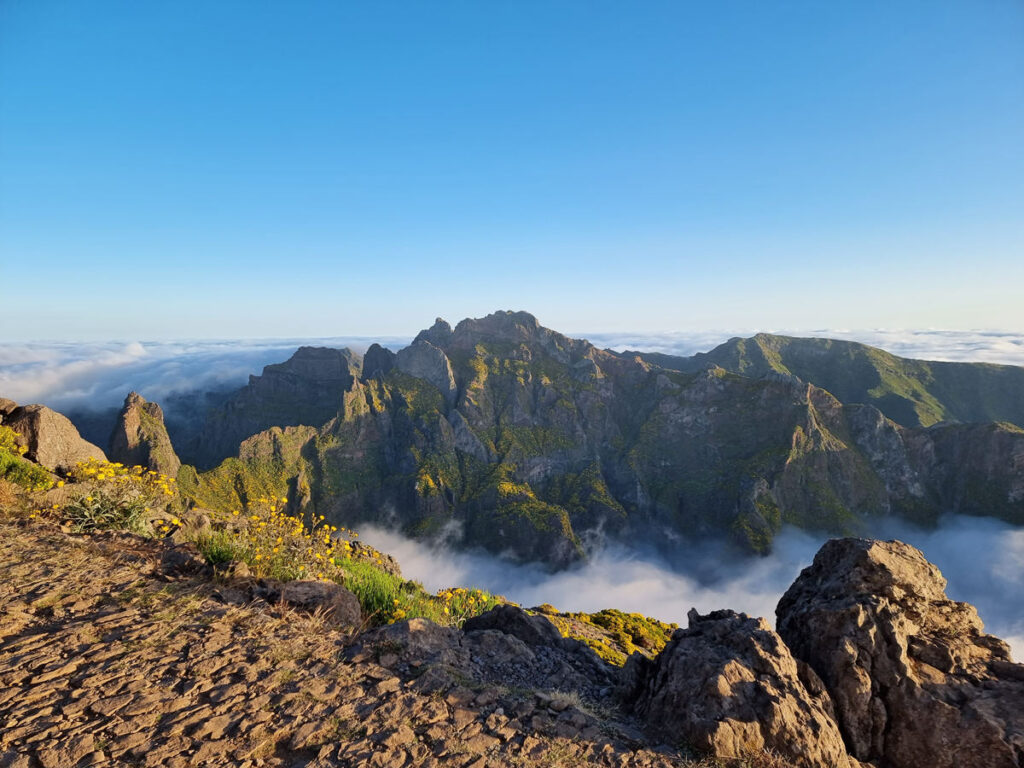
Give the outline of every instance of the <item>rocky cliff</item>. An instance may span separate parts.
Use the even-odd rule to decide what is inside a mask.
[[[280,492],[303,486],[313,507],[338,525],[373,520],[402,527],[410,536],[457,533],[465,544],[560,566],[581,557],[594,536],[728,536],[750,549],[764,552],[784,523],[832,533],[857,533],[872,519],[893,515],[927,524],[946,513],[985,514],[1016,522],[1024,520],[1024,431],[1012,424],[911,426],[895,422],[872,404],[844,403],[835,394],[788,371],[696,365],[693,370],[674,370],[635,356],[613,354],[546,328],[526,312],[500,312],[452,326],[440,319],[397,355],[376,346],[367,352],[368,364],[348,351],[300,350],[287,364],[270,366],[210,419],[207,455],[218,456],[240,435],[247,438],[267,426],[305,425],[305,440],[269,463],[259,454],[233,459],[229,470],[199,475],[191,487],[202,503],[244,504],[237,478],[250,475]]]
[[[146,401],[139,393],[131,392],[125,400],[109,442],[108,457],[112,460],[128,465],[139,465],[171,477],[176,477],[181,464],[173,448],[164,423],[163,411],[158,404]]]
[[[236,455],[240,442],[268,428],[304,425],[319,426],[333,418],[339,410],[345,393],[349,391],[359,376],[362,359],[350,351],[315,347],[301,347],[287,362],[266,366],[260,376],[251,376],[247,386],[239,390],[211,412],[196,437],[192,438],[185,451],[198,467],[209,468],[228,456]]]
[[[779,632],[794,655],[815,670],[832,696],[836,717],[851,755],[859,759],[892,768],[973,766],[977,768],[1009,768],[1024,764],[1024,665],[1012,664],[1006,643],[985,633],[974,607],[947,599],[944,579],[919,551],[902,543],[847,539],[828,542],[782,598],[777,610]]]

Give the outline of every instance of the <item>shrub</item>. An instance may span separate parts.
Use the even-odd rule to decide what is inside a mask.
[[[42,491],[49,490],[53,485],[53,480],[50,474],[40,466],[22,458],[27,451],[27,447],[18,445],[16,441],[18,433],[8,427],[0,426],[0,478],[4,479],[30,491]]]

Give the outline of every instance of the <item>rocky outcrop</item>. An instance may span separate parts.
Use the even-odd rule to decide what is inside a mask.
[[[704,616],[691,611],[689,628],[678,630],[663,651],[652,661],[634,653],[627,664],[624,689],[626,702],[644,719],[651,734],[670,743],[684,743],[694,749],[720,757],[740,758],[773,752],[798,768],[843,768],[850,765],[840,732],[831,716],[831,703],[811,672],[801,670],[784,643],[765,621],[723,609]],[[805,678],[811,682],[811,691],[804,683]]]
[[[285,583],[281,588],[280,599],[283,603],[309,611],[319,611],[335,625],[351,628],[360,628],[362,624],[361,608],[358,600],[352,592],[336,583],[320,580],[297,580]]]
[[[404,373],[424,380],[435,386],[442,394],[449,405],[453,404],[457,390],[454,374],[449,360],[442,350],[425,340],[419,340],[398,352],[395,361],[395,367]]]
[[[108,456],[111,460],[130,466],[139,465],[174,478],[180,469],[181,463],[175,452],[165,426],[162,410],[158,404],[147,401],[136,392],[131,392],[126,398],[109,442]]]
[[[450,324],[442,318],[438,317],[430,328],[422,330],[413,341],[426,341],[438,347],[443,347],[449,344],[453,335],[453,330]]]
[[[15,401],[5,398],[0,397],[0,424],[3,424],[4,419],[17,407],[17,403]]]
[[[74,425],[64,416],[42,405],[26,405],[10,409],[3,418],[3,425],[18,433],[17,444],[27,446],[25,457],[52,471],[67,472],[78,462],[90,459],[105,460],[105,455],[100,448],[82,439]]]
[[[820,676],[834,700],[836,716],[852,756],[894,768],[956,768],[1016,768],[1024,764],[1024,666],[1012,664],[1007,646],[1001,640],[987,635],[973,606],[948,600],[943,576],[918,550],[903,543],[853,539],[830,540],[781,599],[777,610],[778,630],[796,657],[806,662]]]
[[[562,638],[556,627],[542,615],[531,615],[514,605],[499,605],[487,612],[466,620],[463,627],[465,631],[496,630],[517,637],[529,646],[557,646]]]

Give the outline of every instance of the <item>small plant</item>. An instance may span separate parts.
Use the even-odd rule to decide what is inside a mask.
[[[123,530],[138,533],[148,533],[146,518],[149,508],[144,498],[122,499],[106,493],[95,491],[90,495],[77,497],[64,507],[61,514],[75,532],[90,532],[102,530]]]

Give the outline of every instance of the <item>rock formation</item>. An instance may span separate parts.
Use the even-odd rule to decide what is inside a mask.
[[[395,368],[409,375],[427,381],[439,390],[449,405],[454,403],[457,389],[454,374],[449,360],[442,350],[425,340],[419,340],[398,352],[395,361]]]
[[[364,378],[371,378],[377,376],[381,377],[386,375],[393,369],[395,362],[395,353],[386,348],[374,343],[367,350],[363,359],[362,373]]]
[[[140,395],[132,391],[125,399],[117,424],[110,438],[108,455],[111,461],[120,462],[128,466],[139,465],[172,477],[176,476],[181,465],[172,445],[165,426],[162,410],[158,404],[147,401]]]
[[[947,599],[943,576],[918,550],[903,543],[853,539],[829,541],[781,599],[777,609],[778,631],[797,658],[807,663],[822,678],[834,701],[836,716],[852,756],[893,768],[957,768],[1017,768],[1024,764],[1024,666],[1012,664],[1006,644],[986,634],[974,607]]]
[[[4,418],[13,411],[17,407],[17,403],[15,401],[5,398],[0,397],[0,424],[3,424]]]
[[[831,703],[820,685],[812,685],[813,695],[801,680],[814,675],[805,670],[803,676],[787,647],[765,621],[724,609],[702,616],[691,610],[689,628],[677,630],[669,644],[653,661],[634,653],[625,669],[625,697],[653,735],[671,744],[683,743],[700,752],[728,758],[743,758],[772,751],[799,768],[845,768],[849,764],[840,732],[831,715]]]
[[[18,433],[17,443],[28,447],[25,457],[52,471],[67,472],[78,462],[90,459],[106,459],[103,450],[82,439],[73,424],[64,416],[42,405],[35,404],[9,408],[5,405],[6,412],[2,424]],[[6,400],[7,405],[13,401]]]

